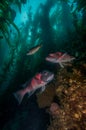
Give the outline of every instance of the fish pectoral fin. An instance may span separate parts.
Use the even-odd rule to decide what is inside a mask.
[[[42,93],[45,89],[47,87],[43,86],[42,87],[36,90],[28,92],[27,95],[28,93],[28,97],[29,97],[35,93],[35,92],[38,93]]]
[[[59,64],[61,67],[62,68],[64,68],[64,66],[60,61]]]
[[[44,86],[40,88],[40,93],[44,92],[44,91],[46,87]]]
[[[40,94],[45,90],[45,86],[43,86],[35,91],[37,92],[35,93],[40,93]]]
[[[22,88],[26,88],[28,85],[29,87],[29,85],[31,82],[31,80],[28,81],[22,85]]]
[[[27,93],[27,94],[29,98],[32,94],[33,96],[33,93],[36,91],[34,90],[35,91],[31,91]]]
[[[47,87],[43,86],[42,88],[42,92],[46,90],[44,89]]]

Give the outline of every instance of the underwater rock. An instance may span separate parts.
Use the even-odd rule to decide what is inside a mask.
[[[37,101],[40,108],[49,107],[53,100],[55,93],[55,88],[53,84],[51,82],[49,85],[48,84],[46,89],[41,95],[37,94]]]
[[[85,130],[86,126],[86,106],[86,76],[81,72],[85,71],[86,71],[86,68],[81,68],[85,70],[82,71],[81,69],[80,63],[78,63],[78,68],[75,66],[71,68],[71,72],[67,71],[67,68],[62,70],[61,68],[57,74],[57,78],[58,86],[56,88],[56,95],[60,102],[60,107],[57,108],[60,108],[56,110],[58,110],[57,113],[53,113],[56,114],[53,119],[52,117],[50,125],[47,130]],[[52,104],[51,104],[50,109],[51,111],[51,108]],[[53,115],[52,116],[53,118]]]
[[[53,102],[52,102],[50,106],[49,113],[50,111],[50,115],[54,118],[57,117],[60,113],[60,107],[57,103]]]

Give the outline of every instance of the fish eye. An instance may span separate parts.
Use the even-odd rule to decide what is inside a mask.
[[[47,74],[47,71],[43,71],[43,74]]]

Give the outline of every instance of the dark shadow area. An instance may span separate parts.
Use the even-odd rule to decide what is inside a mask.
[[[46,112],[45,109],[41,109],[39,108],[37,103],[36,101],[36,97],[35,95],[31,96],[28,100],[27,95],[25,96],[23,101],[22,102],[20,106],[18,104],[13,95],[11,95],[2,105],[2,107],[0,107],[0,129],[5,130],[47,130],[47,127],[49,123],[49,116]]]

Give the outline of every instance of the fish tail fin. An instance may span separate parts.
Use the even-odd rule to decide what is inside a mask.
[[[25,93],[24,89],[22,89],[16,92],[12,94],[14,95],[14,96],[17,100],[20,105],[22,101],[24,96],[25,96],[26,92]]]

